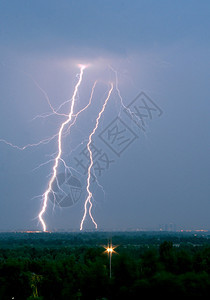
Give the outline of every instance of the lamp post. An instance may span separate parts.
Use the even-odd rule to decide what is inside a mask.
[[[112,247],[108,247],[107,250],[109,257],[110,271],[110,279],[111,277],[111,263],[113,248]]]
[[[107,252],[109,256],[109,260],[110,274],[110,280],[112,275],[111,269],[112,267],[111,263],[112,257],[113,252],[114,253],[117,253],[113,250],[118,246],[113,247],[111,243],[106,247],[103,247],[107,250],[104,252]]]

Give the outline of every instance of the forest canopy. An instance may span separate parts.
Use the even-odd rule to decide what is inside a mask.
[[[144,296],[183,296],[193,298],[204,297],[210,290],[210,240],[208,234],[161,233],[157,232],[125,233],[91,233],[0,233],[0,299],[18,299],[22,300],[37,299],[66,299],[128,299],[138,299],[139,295]],[[112,254],[110,274],[110,261],[104,247],[112,242],[116,247],[116,253]]]

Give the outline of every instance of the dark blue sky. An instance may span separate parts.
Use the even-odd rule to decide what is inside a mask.
[[[86,103],[94,80],[98,78],[103,82],[97,87],[94,105],[81,116],[64,143],[64,159],[79,172],[74,174],[80,181],[83,188],[81,196],[76,204],[60,208],[50,202],[45,217],[49,229],[79,229],[85,197],[85,185],[86,175],[81,175],[83,167],[76,165],[77,159],[82,158],[81,153],[86,144],[78,146],[83,140],[87,141],[87,137],[94,125],[95,118],[103,102],[107,89],[108,82],[115,79],[114,72],[109,69],[110,64],[118,73],[118,84],[124,103],[128,106],[141,91],[153,101],[152,103],[164,112],[158,118],[158,110],[154,111],[151,119],[147,118],[144,132],[120,109],[120,100],[115,88],[94,140],[95,145],[105,154],[113,160],[98,177],[105,193],[93,183],[94,202],[93,213],[100,229],[158,228],[160,224],[176,223],[178,228],[210,229],[210,185],[210,152],[209,115],[210,41],[209,37],[210,19],[210,1],[40,1],[4,1],[0,0],[0,139],[6,139],[12,143],[21,146],[38,141],[54,134],[60,126],[62,119],[58,116],[32,120],[36,116],[50,111],[46,101],[46,92],[55,108],[71,97],[78,72],[77,64],[81,62],[92,64],[85,72],[77,106],[81,108]],[[23,151],[18,151],[0,142],[0,230],[41,229],[37,216],[41,206],[41,198],[37,197],[45,191],[52,168],[52,162],[36,169],[40,164],[50,160],[57,149],[55,141],[51,143]],[[102,138],[117,116],[126,125],[131,138],[133,132],[136,139],[118,156]],[[91,222],[87,221],[84,229],[92,228]],[[96,165],[101,161],[98,155]]]

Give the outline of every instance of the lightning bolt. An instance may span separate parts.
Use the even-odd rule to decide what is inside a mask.
[[[15,145],[8,141],[4,139],[0,139],[0,141],[7,145],[19,150],[25,150],[29,148],[47,144],[56,138],[58,148],[57,152],[53,155],[54,157],[47,162],[43,163],[39,167],[53,161],[52,173],[50,175],[46,190],[41,196],[37,196],[42,198],[42,206],[38,216],[37,216],[42,226],[43,231],[46,232],[48,228],[44,219],[44,215],[46,212],[50,195],[52,194],[55,200],[56,192],[53,191],[53,185],[56,180],[58,188],[62,191],[62,190],[57,181],[57,178],[59,163],[63,163],[64,167],[69,170],[71,169],[66,163],[62,157],[62,141],[65,136],[69,134],[71,128],[75,123],[79,114],[88,108],[91,103],[97,81],[94,82],[88,104],[84,107],[78,112],[74,114],[74,109],[78,93],[79,88],[82,82],[84,71],[87,67],[87,65],[79,65],[80,71],[78,75],[78,80],[76,84],[74,89],[72,98],[64,102],[56,109],[53,107],[47,94],[39,85],[33,78],[35,84],[44,96],[50,108],[51,112],[47,114],[40,115],[34,118],[45,118],[54,115],[65,117],[65,121],[61,123],[59,131],[50,137],[44,139],[35,143],[22,146]],[[108,94],[100,111],[96,119],[95,127],[89,136],[87,147],[88,153],[89,151],[90,163],[88,169],[87,183],[86,185],[87,197],[84,203],[84,213],[80,225],[80,230],[82,230],[84,222],[88,213],[96,229],[97,229],[97,224],[92,215],[92,201],[93,196],[90,188],[91,174],[91,170],[93,167],[93,156],[90,146],[91,148],[92,139],[98,127],[100,119],[105,109],[109,99],[113,90],[113,83],[111,83],[109,88]],[[124,104],[118,87],[118,83],[117,72],[112,68],[111,68],[115,75],[116,81],[115,85],[122,107],[126,108]],[[71,102],[69,113],[64,114],[59,112],[62,107]]]
[[[100,118],[104,111],[106,107],[108,101],[111,95],[113,89],[113,85],[111,82],[111,87],[108,93],[108,94],[107,98],[106,98],[101,110],[98,115],[95,126],[93,130],[89,136],[89,140],[87,144],[87,148],[89,153],[90,160],[90,164],[88,168],[87,185],[86,189],[88,194],[84,204],[84,213],[81,222],[80,226],[80,230],[82,230],[85,219],[87,215],[87,206],[89,202],[89,215],[96,229],[97,229],[97,224],[92,215],[92,203],[91,201],[92,197],[92,193],[90,190],[91,168],[92,170],[93,164],[93,157],[92,152],[90,147],[92,140],[92,138],[96,131],[98,127]]]
[[[43,231],[46,231],[46,224],[44,220],[43,216],[46,211],[48,201],[50,192],[53,192],[52,187],[52,185],[57,175],[57,170],[62,154],[62,138],[63,132],[65,127],[71,123],[72,118],[74,110],[74,108],[79,87],[82,81],[84,70],[87,67],[83,65],[80,65],[80,72],[78,81],[75,87],[71,102],[70,111],[67,119],[61,125],[58,134],[58,152],[56,157],[55,157],[53,169],[53,173],[49,181],[47,190],[45,192],[43,196],[43,205],[41,210],[38,216],[43,228]],[[78,115],[79,114],[75,115],[78,116]],[[75,120],[73,123],[74,124]]]

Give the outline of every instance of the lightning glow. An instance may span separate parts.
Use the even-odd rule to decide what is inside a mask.
[[[98,127],[100,118],[103,113],[105,109],[112,92],[113,88],[113,84],[111,82],[111,87],[108,93],[108,94],[107,98],[106,98],[101,110],[98,115],[95,126],[93,130],[89,136],[89,140],[87,144],[87,148],[89,153],[90,160],[90,164],[88,168],[87,186],[86,188],[88,195],[85,201],[84,206],[84,213],[81,222],[80,226],[80,230],[84,229],[83,228],[83,226],[87,213],[87,206],[89,202],[89,211],[88,209],[89,215],[90,217],[96,229],[97,229],[97,224],[92,215],[92,204],[91,200],[92,198],[92,194],[90,190],[91,168],[92,170],[93,163],[93,159],[92,152],[90,147],[92,140],[92,138],[96,131]]]

